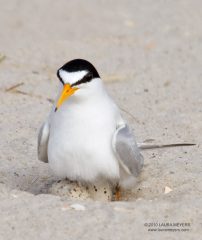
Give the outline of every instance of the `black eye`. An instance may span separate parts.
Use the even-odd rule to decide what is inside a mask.
[[[88,74],[84,76],[83,81],[88,82],[93,78],[93,74],[92,73],[88,73]]]
[[[86,74],[81,80],[80,80],[76,82],[71,85],[72,87],[77,85],[89,82],[93,79],[93,74],[91,73]]]

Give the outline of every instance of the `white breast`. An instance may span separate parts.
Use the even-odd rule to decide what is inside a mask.
[[[116,126],[118,112],[109,98],[102,99],[98,97],[95,101],[91,101],[77,102],[72,98],[63,104],[59,110],[52,116],[48,150],[48,157],[50,165],[55,174],[60,177],[66,177],[72,180],[77,180],[90,182],[94,181],[98,178],[105,178],[111,180],[111,181],[119,179],[119,166],[112,149],[112,139]]]

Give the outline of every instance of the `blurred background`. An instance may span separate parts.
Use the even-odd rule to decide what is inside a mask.
[[[8,77],[12,82],[13,74],[20,74],[23,69],[23,80],[30,78],[35,82],[42,84],[42,77],[54,81],[56,69],[65,62],[77,57],[87,59],[95,65],[105,80],[111,81],[116,80],[134,79],[146,74],[148,83],[156,78],[161,77],[162,81],[176,81],[180,78],[197,78],[200,67],[201,38],[201,27],[202,9],[200,0],[191,1],[187,0],[172,1],[166,0],[144,0],[140,1],[128,0],[124,1],[102,0],[98,1],[88,0],[84,1],[74,0],[65,1],[41,0],[28,1],[22,0],[13,0],[7,2],[1,1],[0,20],[1,33],[0,44],[1,54],[6,56],[5,64],[9,65]],[[1,73],[7,65],[3,67],[1,63]],[[40,76],[35,76],[33,72],[38,72]],[[192,65],[192,72],[187,71]],[[173,80],[173,70],[176,76]]]
[[[138,142],[152,139],[157,143],[193,142],[198,146],[189,148],[155,150],[144,152],[145,160],[145,166],[132,200],[142,198],[149,201],[133,202],[135,210],[140,212],[139,218],[143,223],[142,208],[147,208],[146,219],[151,215],[155,205],[161,219],[165,216],[174,216],[178,213],[178,219],[187,219],[191,221],[197,218],[202,193],[201,176],[202,169],[201,160],[202,156],[200,148],[202,141],[201,135],[202,127],[202,0],[179,0],[175,1],[165,0],[101,0],[97,1],[89,0],[61,0],[57,1],[49,0],[14,0],[6,1],[0,0],[0,135],[0,183],[6,190],[0,192],[0,199],[4,198],[9,189],[21,190],[36,194],[48,192],[48,188],[55,179],[47,165],[37,160],[37,139],[38,129],[49,113],[53,101],[57,92],[58,80],[56,76],[56,70],[66,62],[75,58],[83,58],[93,63],[105,83],[110,94],[121,108],[124,116],[130,124],[136,135]],[[127,229],[127,219],[129,225],[134,219],[129,219],[127,214],[123,229],[118,225],[117,230],[112,234],[131,234],[136,229],[141,230],[142,225],[135,225],[134,228]],[[19,220],[21,214],[5,206],[7,213],[15,214]],[[174,190],[171,195],[164,195],[165,185]],[[34,226],[23,218],[25,226]],[[49,221],[46,213],[42,211],[45,221]],[[0,225],[7,227],[3,217]],[[19,201],[19,209],[24,208],[19,199],[15,201]],[[56,219],[58,214],[51,214],[51,218]],[[32,195],[33,205],[36,198]],[[150,204],[151,199],[158,199]],[[46,211],[46,204],[42,208]],[[8,223],[13,221],[10,217]],[[43,199],[42,195],[37,199]],[[31,203],[28,209],[32,207]]]
[[[48,114],[57,91],[58,80],[56,76],[56,70],[69,60],[76,58],[83,58],[92,62],[98,70],[110,93],[120,107],[124,110],[123,114],[134,130],[139,142],[152,138],[159,142],[200,142],[198,132],[202,130],[201,119],[202,93],[201,86],[202,70],[201,66],[202,40],[202,1],[181,0],[177,1],[161,0],[156,1],[150,0],[136,1],[132,0],[120,1],[98,1],[88,0],[84,1],[74,0],[65,1],[41,0],[26,1],[22,0],[13,0],[8,2],[1,1],[0,18],[0,58],[1,118],[1,137],[2,157],[8,159],[4,163],[5,170],[10,172],[14,165],[22,170],[22,163],[39,171],[41,164],[37,161],[36,150],[36,140],[39,127]],[[10,184],[16,186],[15,176],[8,174],[11,178]],[[31,160],[27,162],[27,154]]]
[[[5,170],[10,172],[14,165],[22,171],[22,163],[31,168],[31,174],[36,174],[32,171],[43,171],[48,168],[37,161],[36,150],[37,135],[39,127],[49,113],[53,101],[57,92],[58,80],[56,76],[56,70],[69,60],[76,58],[85,58],[94,64],[112,96],[123,111],[123,115],[131,125],[137,136],[139,142],[151,138],[163,143],[176,142],[200,142],[198,132],[202,130],[201,116],[202,96],[201,84],[202,72],[201,64],[202,42],[202,3],[198,0],[193,1],[185,0],[178,1],[160,0],[156,1],[150,0],[136,1],[132,0],[120,1],[98,1],[88,0],[84,1],[74,0],[65,1],[41,0],[26,1],[22,0],[13,0],[8,2],[1,1],[0,18],[0,58],[1,118],[1,137],[2,157],[8,159],[4,163]],[[13,173],[6,176],[6,183],[11,176],[10,186],[16,186]],[[24,179],[20,177],[21,184],[25,184]],[[25,167],[26,176],[30,175]],[[29,155],[30,162],[26,159]],[[37,186],[36,192],[40,191]]]

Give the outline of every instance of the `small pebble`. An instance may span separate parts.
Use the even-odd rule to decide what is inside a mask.
[[[167,194],[171,192],[172,191],[173,191],[170,187],[166,186],[164,190],[164,194]]]
[[[69,206],[71,207],[71,208],[77,211],[85,211],[86,210],[85,206],[84,206],[80,204],[73,204]]]
[[[10,195],[14,198],[18,198],[18,195],[14,194],[12,194]]]

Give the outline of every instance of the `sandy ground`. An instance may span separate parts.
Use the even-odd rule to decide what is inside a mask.
[[[171,1],[166,0],[120,1],[81,1],[75,0],[65,1],[37,0],[31,1],[19,0],[1,1],[0,16],[0,99],[1,103],[0,114],[0,212],[0,239],[132,239],[200,239],[202,232],[202,193],[202,153],[201,149],[202,135],[202,4],[200,0],[191,1],[187,0]],[[145,165],[136,188],[128,201],[106,203],[89,201],[78,201],[51,194],[50,188],[57,180],[52,174],[47,165],[38,161],[36,147],[38,130],[42,122],[48,114],[56,92],[57,80],[55,72],[63,63],[76,57],[88,59],[95,65],[106,84],[110,93],[121,108],[133,114],[134,118],[124,112],[123,114],[132,127],[139,142],[149,139],[154,139],[156,143],[195,142],[197,146],[144,151]],[[147,223],[189,223],[191,227],[176,227],[181,232],[150,232]],[[174,191],[164,194],[165,185]],[[16,84],[21,84],[17,89],[9,89]],[[84,207],[77,209],[76,202]],[[182,232],[187,228],[189,232]]]

